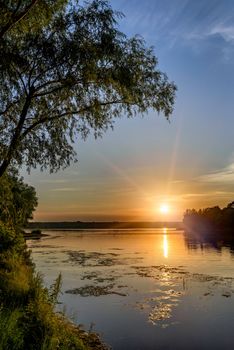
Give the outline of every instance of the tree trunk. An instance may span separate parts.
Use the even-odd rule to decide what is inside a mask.
[[[21,134],[24,124],[25,120],[31,100],[31,96],[29,94],[27,97],[20,116],[18,124],[15,129],[10,145],[9,145],[7,153],[3,160],[1,165],[0,166],[0,178],[1,178],[9,166],[14,154],[14,151],[17,149]]]
[[[0,178],[3,176],[8,167],[10,163],[10,161],[4,160],[1,165],[0,168]]]

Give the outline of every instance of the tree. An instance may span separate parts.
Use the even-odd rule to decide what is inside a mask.
[[[1,13],[0,22],[0,41],[2,41],[9,32],[14,33],[14,35],[20,31],[20,35],[23,35],[33,30],[39,30],[50,21],[51,17],[59,10],[63,8],[66,4],[68,0],[56,0],[58,1],[50,0],[0,0],[0,9]]]
[[[211,207],[200,209],[197,212],[195,209],[189,210],[188,208],[184,214],[183,223],[184,221],[185,226],[198,229],[202,227],[205,228],[225,228],[232,229],[234,226],[234,202],[232,202],[222,209],[218,206]]]
[[[117,19],[122,15],[114,12],[106,0],[95,0],[83,7],[74,4],[71,0],[66,8],[60,8],[51,16],[48,24],[43,23],[37,30],[25,32],[10,30],[6,33],[3,46],[4,52],[0,59],[0,72],[1,76],[0,99],[0,178],[10,164],[21,165],[26,164],[27,168],[35,167],[39,164],[42,169],[49,167],[51,171],[68,166],[76,156],[73,145],[77,137],[86,138],[92,129],[96,138],[102,135],[109,127],[113,127],[115,119],[123,115],[131,117],[138,113],[143,114],[150,109],[164,113],[167,119],[172,112],[176,88],[157,67],[157,61],[152,48],[147,48],[140,37],[128,38],[117,29]]]
[[[12,169],[3,175],[0,180],[0,221],[10,224],[17,228],[24,227],[30,218],[31,220],[33,212],[36,208],[37,204],[37,199],[35,189],[31,186],[28,185],[23,182],[23,179],[18,176],[16,171]]]
[[[234,201],[230,202],[227,206],[227,208],[232,209],[234,209]]]

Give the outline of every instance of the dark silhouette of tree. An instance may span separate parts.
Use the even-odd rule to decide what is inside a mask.
[[[38,14],[38,26],[31,11],[36,11],[38,5],[47,4],[51,10],[54,1],[41,1],[3,1],[2,4],[16,4],[15,13],[11,13],[9,18],[5,14],[5,8],[1,7],[3,15],[0,20],[1,26],[0,46],[1,50],[0,63],[1,84],[0,89],[0,178],[11,163],[20,167],[23,163],[29,169],[38,165],[43,169],[48,167],[52,172],[67,166],[77,158],[73,146],[77,137],[86,138],[91,129],[96,137],[101,136],[109,127],[113,127],[115,119],[124,115],[130,118],[138,113],[143,114],[150,109],[162,113],[168,118],[172,112],[176,88],[157,67],[157,61],[152,48],[147,48],[143,40],[138,37],[128,38],[117,29],[117,21],[121,14],[114,12],[107,1],[95,0],[83,7],[76,5],[71,0],[65,8],[64,1],[55,1],[60,5],[48,16],[47,21]]]
[[[194,209],[190,210],[186,210],[183,221],[186,228],[190,228],[199,230],[200,229],[205,229],[216,228],[220,229],[224,228],[226,229],[230,229],[234,228],[234,202],[232,202],[222,209],[217,206],[209,208],[201,209],[197,211]]]
[[[230,203],[227,205],[227,208],[234,209],[234,201]]]

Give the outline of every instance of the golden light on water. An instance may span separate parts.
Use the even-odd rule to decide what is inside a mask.
[[[163,234],[164,232],[163,239],[163,254],[165,258],[168,258],[168,241],[167,232],[167,228],[163,228]]]

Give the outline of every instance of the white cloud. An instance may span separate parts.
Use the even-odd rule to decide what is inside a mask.
[[[206,174],[197,178],[198,181],[210,183],[234,183],[234,163],[231,163],[231,164],[224,168],[216,171],[212,173]]]
[[[234,26],[229,26],[224,24],[224,23],[222,24],[216,25],[207,33],[208,37],[210,35],[218,35],[222,37],[226,42],[233,42],[234,40]]]

